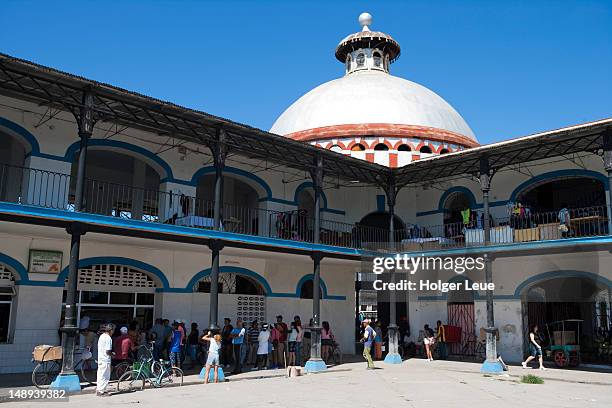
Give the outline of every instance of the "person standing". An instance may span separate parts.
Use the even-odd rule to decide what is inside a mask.
[[[164,339],[165,329],[163,324],[163,320],[161,318],[157,318],[154,325],[150,331],[150,336],[154,341],[154,347],[153,352],[155,360],[162,358],[162,352],[164,345]]]
[[[332,332],[328,321],[322,321],[321,338],[321,358],[326,362],[328,361],[333,345],[334,337]]]
[[[213,336],[210,330],[206,335],[202,337],[202,341],[208,341],[209,343],[208,356],[207,354],[205,377],[205,384],[209,384],[209,377],[211,368],[215,369],[214,370],[214,382],[218,384],[218,371],[220,363],[219,356],[219,350],[221,349],[222,341],[221,335],[217,334]]]
[[[268,369],[268,357],[270,345],[270,332],[268,329],[268,325],[264,324],[260,332],[259,332],[257,341],[258,343],[257,353],[256,370],[261,368]]]
[[[294,316],[294,322],[298,330],[298,334],[296,340],[296,351],[295,349],[296,359],[295,364],[299,366],[303,365],[302,364],[302,343],[303,339],[304,331],[302,327],[301,320],[299,316]]]
[[[127,327],[124,326],[120,328],[120,336],[116,337],[113,342],[114,357],[117,363],[121,362],[126,361],[130,358],[130,353],[134,350],[135,346],[132,340],[132,336],[129,336],[129,331]]]
[[[231,335],[233,328],[231,324],[231,319],[227,318],[224,318],[224,325],[221,332],[222,342],[221,358],[221,362],[226,368],[230,367],[232,360],[232,342]]]
[[[432,349],[435,342],[435,337],[433,331],[429,326],[430,325],[426,324],[424,326],[424,335],[423,342],[425,346],[426,352],[426,356],[428,360],[429,361],[433,361]]]
[[[180,368],[181,364],[181,349],[182,351],[181,343],[181,333],[179,330],[179,325],[176,321],[172,325],[172,331],[169,348],[169,358],[171,365]]]
[[[249,328],[247,336],[248,338],[248,348],[249,346],[247,361],[247,365],[252,365],[250,366],[256,367],[257,358],[258,352],[258,339],[260,331],[259,329],[257,320],[254,320]]]
[[[375,367],[371,355],[371,349],[375,336],[375,332],[370,325],[370,319],[364,319],[363,321],[364,329],[363,336],[361,340],[363,344],[363,356],[366,360],[367,364],[367,369],[374,369]]]
[[[383,338],[383,333],[381,325],[381,323],[378,319],[375,324],[375,328],[374,347],[375,353],[374,353],[376,361],[377,360],[381,360],[382,358],[382,347],[384,343]]]
[[[547,370],[543,365],[543,357],[542,348],[538,341],[540,341],[539,334],[539,329],[538,325],[533,325],[529,333],[529,345],[530,355],[525,361],[521,363],[523,369],[526,369],[529,362],[538,357],[539,365],[539,370]]]
[[[191,322],[191,330],[188,336],[187,342],[188,344],[191,366],[195,367],[197,360],[197,355],[199,347],[200,338],[199,334],[198,325],[196,322]]]
[[[242,320],[238,319],[236,323],[236,327],[232,329],[231,336],[232,345],[234,358],[234,365],[233,374],[238,374],[242,372],[242,365],[241,350],[244,342],[245,330],[242,326]]]
[[[310,359],[311,345],[311,329],[314,325],[314,320],[311,318],[309,321],[308,326],[304,327],[303,331],[302,344],[302,348],[303,352],[304,360],[306,360]]]
[[[288,328],[287,324],[283,322],[283,318],[280,314],[276,317],[277,321],[277,328],[279,331],[279,335],[277,353],[277,361],[279,366],[284,366],[284,356],[285,352],[288,333]]]
[[[109,394],[106,390],[110,379],[111,371],[111,361],[113,353],[112,351],[113,345],[111,336],[115,329],[114,324],[107,324],[102,327],[102,332],[98,340],[98,351],[96,389],[96,396],[109,396]]]
[[[300,334],[301,330],[295,322],[291,322],[291,326],[288,337],[288,363],[287,361],[288,366],[292,366],[296,365],[296,346],[298,335]]]
[[[437,322],[436,339],[438,343],[439,355],[440,359],[446,360],[448,356],[446,340],[446,334],[445,327],[439,319]]]

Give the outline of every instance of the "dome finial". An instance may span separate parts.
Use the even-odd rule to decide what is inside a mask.
[[[371,14],[370,14],[366,12],[360,14],[358,19],[359,23],[362,27],[362,31],[370,31],[369,27],[372,23],[372,18]]]

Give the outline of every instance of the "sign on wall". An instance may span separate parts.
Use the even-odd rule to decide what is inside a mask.
[[[29,273],[47,273],[58,274],[61,270],[63,253],[58,251],[37,250],[31,249],[29,255]]]

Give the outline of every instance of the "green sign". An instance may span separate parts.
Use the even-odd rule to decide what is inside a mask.
[[[31,249],[29,255],[29,273],[36,273],[59,274],[62,267],[62,259],[63,253],[58,251],[35,250]]]

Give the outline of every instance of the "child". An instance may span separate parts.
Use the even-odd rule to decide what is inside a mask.
[[[214,382],[218,384],[219,352],[221,345],[221,335],[217,334],[216,333],[213,337],[211,332],[209,331],[206,335],[202,337],[202,340],[210,342],[206,364],[205,379],[205,384],[209,384],[209,377],[211,366],[214,367]]]
[[[298,326],[295,321],[290,323],[290,327],[291,327],[288,338],[288,366],[294,366],[296,362],[296,348],[297,340],[301,330]]]
[[[181,342],[181,333],[178,327],[178,323],[174,322],[172,325],[172,331],[169,350],[169,359],[172,366],[180,368],[181,364],[181,349],[182,351]]]

